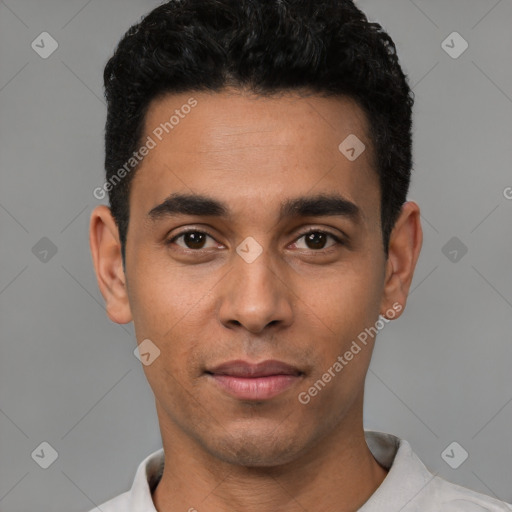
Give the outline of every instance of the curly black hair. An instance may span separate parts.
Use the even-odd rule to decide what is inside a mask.
[[[307,90],[319,95],[351,97],[367,116],[381,192],[381,223],[384,251],[388,255],[389,237],[408,192],[412,166],[412,111],[414,96],[399,63],[394,42],[378,23],[373,23],[349,0],[171,0],[154,9],[126,32],[104,70],[105,95],[108,107],[105,138],[105,165],[111,211],[119,230],[124,262],[129,216],[129,190],[136,168],[121,180],[113,182],[116,173],[140,146],[146,112],[151,101],[165,94],[192,91],[221,91],[227,87],[246,89],[265,97],[289,91]]]

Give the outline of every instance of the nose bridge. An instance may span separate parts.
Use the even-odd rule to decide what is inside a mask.
[[[250,259],[246,260],[243,256],[239,256],[239,262],[235,259],[233,272],[237,275],[237,280],[241,286],[242,290],[239,290],[239,294],[243,295],[252,294],[260,292],[274,296],[277,288],[276,281],[280,282],[277,276],[278,272],[273,268],[272,260],[272,256],[269,250],[265,250],[257,255],[252,255]],[[242,245],[240,252],[244,250]],[[248,248],[246,243],[245,248]]]
[[[277,323],[290,324],[292,316],[292,307],[290,299],[290,291],[284,283],[285,279],[280,274],[281,265],[276,265],[271,251],[262,247],[258,242],[248,236],[237,248],[231,263],[232,267],[226,278],[221,294],[220,321],[226,324],[230,323],[240,324],[253,332],[259,332],[272,322]]]

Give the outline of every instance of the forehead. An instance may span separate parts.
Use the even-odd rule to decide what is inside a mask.
[[[163,142],[177,154],[193,148],[195,153],[217,152],[223,149],[229,152],[242,147],[264,145],[266,150],[294,145],[295,152],[300,152],[299,142],[304,143],[304,150],[321,144],[325,150],[331,142],[336,150],[341,138],[351,134],[367,140],[368,127],[365,114],[354,100],[344,97],[323,97],[310,94],[304,97],[298,93],[288,92],[273,96],[265,97],[232,89],[221,92],[195,92],[163,95],[150,102],[145,118],[144,134],[153,136],[157,143]]]
[[[293,93],[272,97],[263,97],[230,90],[221,93],[193,92],[166,95],[153,101],[147,111],[142,141],[153,140],[153,147],[143,159],[137,171],[132,186],[133,194],[148,212],[171,194],[177,192],[201,194],[215,197],[231,205],[233,210],[241,209],[251,202],[255,208],[280,209],[283,198],[336,191],[360,206],[364,217],[380,205],[380,194],[366,118],[361,108],[351,99],[335,97],[303,96]]]

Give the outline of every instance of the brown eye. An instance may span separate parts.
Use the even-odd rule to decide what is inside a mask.
[[[336,245],[342,245],[342,240],[330,233],[324,231],[316,230],[312,230],[300,236],[294,244],[298,247],[296,248],[309,249],[317,251],[329,248]],[[298,246],[298,240],[304,238],[305,247]],[[334,239],[334,243],[326,247],[326,245],[328,238]]]
[[[175,236],[168,241],[167,244],[175,243],[179,239],[183,239],[183,245],[177,243],[178,246],[187,249],[196,250],[200,250],[205,248],[205,244],[208,238],[214,239],[211,236],[204,232],[200,231],[185,231]]]
[[[199,249],[203,248],[205,242],[206,236],[204,233],[195,232],[191,232],[183,235],[183,239],[188,248],[195,249]]]
[[[318,232],[316,233],[310,233],[305,236],[306,245],[312,249],[320,249],[324,248],[327,238],[327,234]]]

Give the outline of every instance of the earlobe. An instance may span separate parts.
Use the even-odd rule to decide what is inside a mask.
[[[395,319],[400,316],[405,307],[416,264],[422,247],[423,236],[421,227],[419,206],[414,201],[409,201],[403,204],[400,215],[397,220],[390,236],[388,255],[388,259],[386,263],[386,273],[381,304],[381,314],[385,317],[388,310],[393,309]],[[398,303],[401,307],[392,307]]]
[[[126,280],[123,265],[118,230],[110,210],[107,206],[102,205],[95,208],[91,214],[89,236],[90,247],[98,285],[106,303],[106,310],[109,317],[113,322],[124,324],[130,322],[132,319],[126,286]]]

